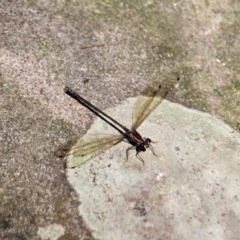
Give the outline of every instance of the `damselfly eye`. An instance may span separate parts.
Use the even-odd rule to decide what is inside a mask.
[[[152,142],[150,138],[144,138],[143,141],[144,139],[144,144],[147,145],[148,145]]]

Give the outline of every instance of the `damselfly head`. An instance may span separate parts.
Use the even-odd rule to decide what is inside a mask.
[[[148,149],[151,143],[152,142],[150,138],[143,138],[143,140],[142,144],[145,150],[146,150],[147,147]]]
[[[145,138],[143,138],[145,145],[148,145],[153,141],[149,138],[143,137]]]
[[[137,156],[139,154],[137,153],[143,152],[147,151],[146,150],[147,147],[148,149],[149,145],[146,145],[145,142],[140,143],[137,147],[136,145]]]

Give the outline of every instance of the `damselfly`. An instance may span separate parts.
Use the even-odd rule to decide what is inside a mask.
[[[79,166],[89,160],[93,158],[103,151],[117,144],[122,141],[126,141],[131,145],[126,151],[126,159],[128,159],[128,154],[129,150],[136,149],[136,156],[144,165],[144,161],[139,154],[140,152],[145,151],[148,147],[154,155],[156,155],[152,146],[151,143],[155,143],[149,138],[146,138],[141,136],[136,130],[142,123],[156,108],[168,94],[170,90],[174,87],[176,82],[175,82],[167,86],[165,88],[158,84],[159,85],[155,88],[151,86],[147,87],[140,97],[136,101],[133,113],[133,121],[131,129],[127,128],[82,97],[70,88],[66,86],[64,89],[64,92],[76,100],[82,105],[88,109],[116,130],[120,134],[114,135],[88,136],[84,137],[81,141],[76,144],[64,145],[55,151],[55,156],[64,156],[73,154],[74,158],[68,160],[67,167],[72,168]],[[176,80],[179,81],[179,78]]]

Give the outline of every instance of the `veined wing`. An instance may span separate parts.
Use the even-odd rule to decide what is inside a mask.
[[[90,135],[86,136],[81,139],[75,144],[72,146],[68,154],[66,155],[69,155],[66,166],[68,168],[73,168],[81,165],[82,164],[95,157],[99,154],[104,151],[123,140],[124,137],[122,135],[118,134],[119,135],[102,135],[98,136]]]
[[[142,92],[141,96],[139,96],[135,104],[133,111],[133,118],[132,122],[133,122],[131,129],[136,130],[142,123],[156,108],[163,100],[174,87],[179,80],[177,77],[177,81],[171,82],[170,81],[167,85],[163,86],[161,84],[149,86]]]

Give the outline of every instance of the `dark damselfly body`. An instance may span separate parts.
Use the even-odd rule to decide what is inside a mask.
[[[144,165],[144,161],[139,154],[140,152],[145,151],[149,147],[154,155],[156,155],[153,148],[151,144],[152,142],[150,138],[146,138],[141,136],[136,130],[142,123],[156,108],[168,94],[171,89],[175,86],[176,82],[173,82],[169,87],[165,88],[158,84],[156,88],[149,86],[136,101],[133,113],[133,123],[131,129],[127,128],[82,97],[70,88],[66,86],[64,89],[65,93],[70,96],[92,112],[116,130],[120,134],[116,135],[110,135],[92,136],[86,137],[76,144],[65,145],[60,147],[55,153],[56,156],[64,156],[72,154],[75,158],[67,162],[67,167],[72,168],[79,166],[112,146],[117,144],[122,141],[125,141],[132,145],[126,151],[126,159],[128,159],[128,154],[129,150],[136,149],[136,156]],[[176,80],[179,81],[179,78]]]

